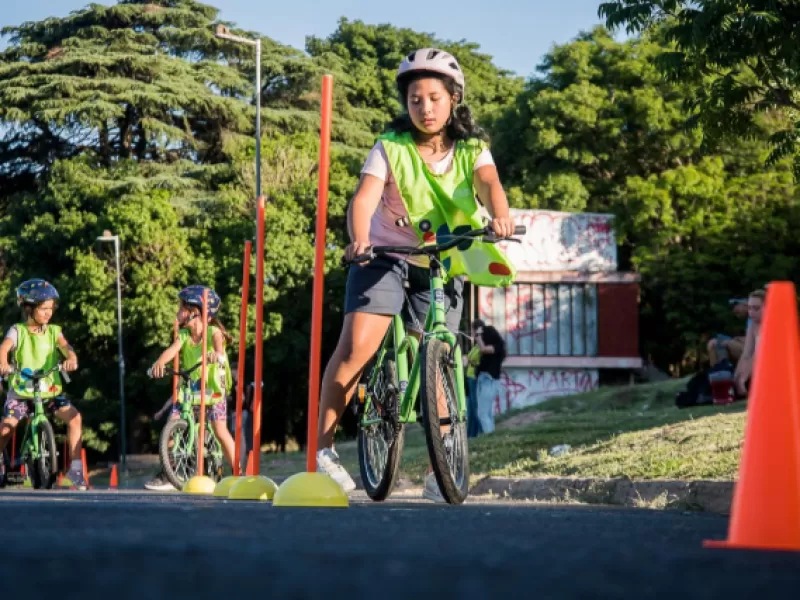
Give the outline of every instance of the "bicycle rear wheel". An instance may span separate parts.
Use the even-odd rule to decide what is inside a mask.
[[[440,491],[447,502],[453,504],[463,503],[469,492],[469,463],[466,421],[459,416],[455,372],[455,368],[451,361],[450,350],[447,344],[435,338],[429,338],[422,347],[421,374],[421,399],[423,419],[423,425],[432,466]],[[440,398],[443,406],[440,411],[439,402]]]
[[[37,426],[37,430],[36,434],[38,438],[39,451],[37,457],[28,457],[28,467],[33,489],[51,489],[55,483],[58,469],[57,453],[55,435],[52,426],[48,420],[42,420]]]
[[[371,401],[363,403],[359,411],[358,440],[358,456],[362,483],[368,496],[375,501],[385,500],[392,492],[398,476],[404,442],[404,429],[398,415],[398,384],[395,362],[391,354],[387,353],[382,364],[367,370],[366,380],[368,384],[377,368],[372,388],[368,386],[366,392]],[[363,420],[376,421],[381,421],[364,425]]]
[[[163,472],[169,482],[180,491],[187,480],[196,474],[196,450],[195,445],[191,440],[191,434],[189,424],[185,419],[170,419],[161,432],[159,443],[159,455]]]

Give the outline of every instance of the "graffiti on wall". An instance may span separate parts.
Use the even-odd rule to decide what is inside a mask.
[[[592,284],[573,283],[567,284],[539,284],[519,283],[506,288],[479,288],[477,313],[480,318],[497,329],[506,342],[508,355],[524,356],[597,356],[597,298],[596,287]]]
[[[526,226],[527,231],[521,243],[503,243],[501,246],[519,271],[615,271],[617,267],[617,255],[611,215],[568,213],[554,211],[513,209],[512,213],[516,224]]]
[[[501,375],[501,390],[495,401],[495,414],[499,414],[514,408],[520,408],[533,405],[553,397],[579,393],[598,389],[598,371],[590,369],[551,369],[529,368],[510,368],[504,370]]]

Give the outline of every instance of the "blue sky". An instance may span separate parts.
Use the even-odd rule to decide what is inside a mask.
[[[495,64],[525,76],[532,73],[543,55],[556,43],[568,42],[580,32],[598,23],[597,8],[602,0],[463,0],[405,1],[357,0],[292,0],[278,3],[261,0],[205,0],[209,3],[222,8],[222,17],[284,43],[303,49],[306,35],[324,37],[332,32],[341,16],[373,24],[387,23],[433,34],[440,39],[453,40],[463,39],[480,44],[482,51],[494,57]],[[6,0],[0,15],[0,25],[14,25],[51,16],[63,16],[88,4],[89,0]],[[111,0],[94,0],[101,4],[112,4]]]

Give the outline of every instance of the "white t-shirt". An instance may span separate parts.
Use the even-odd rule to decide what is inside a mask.
[[[361,170],[361,174],[369,174],[384,181],[384,189],[381,200],[372,218],[370,228],[370,245],[413,246],[419,245],[419,239],[413,227],[396,225],[398,221],[408,217],[408,213],[403,202],[391,170],[387,156],[380,140],[372,148]],[[455,145],[441,160],[433,163],[426,163],[431,172],[437,175],[445,173],[452,167]],[[484,148],[475,161],[474,170],[487,165],[495,165],[489,148]],[[413,264],[424,265],[428,262],[423,258],[415,257],[408,261]]]

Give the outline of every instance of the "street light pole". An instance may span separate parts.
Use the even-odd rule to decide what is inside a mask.
[[[113,242],[114,246],[116,274],[117,308],[118,332],[118,356],[119,378],[120,416],[120,443],[121,463],[122,471],[125,472],[127,460],[126,453],[126,443],[125,394],[124,390],[125,372],[125,363],[123,351],[122,312],[122,306],[120,272],[120,256],[119,235],[111,235],[110,231],[105,231],[103,236],[97,238],[98,241],[105,242]]]
[[[261,198],[261,39],[252,39],[231,34],[226,26],[218,24],[215,31],[215,37],[219,39],[223,39],[255,47],[256,55],[256,75],[255,79],[256,119],[255,127],[256,145],[256,198]]]

